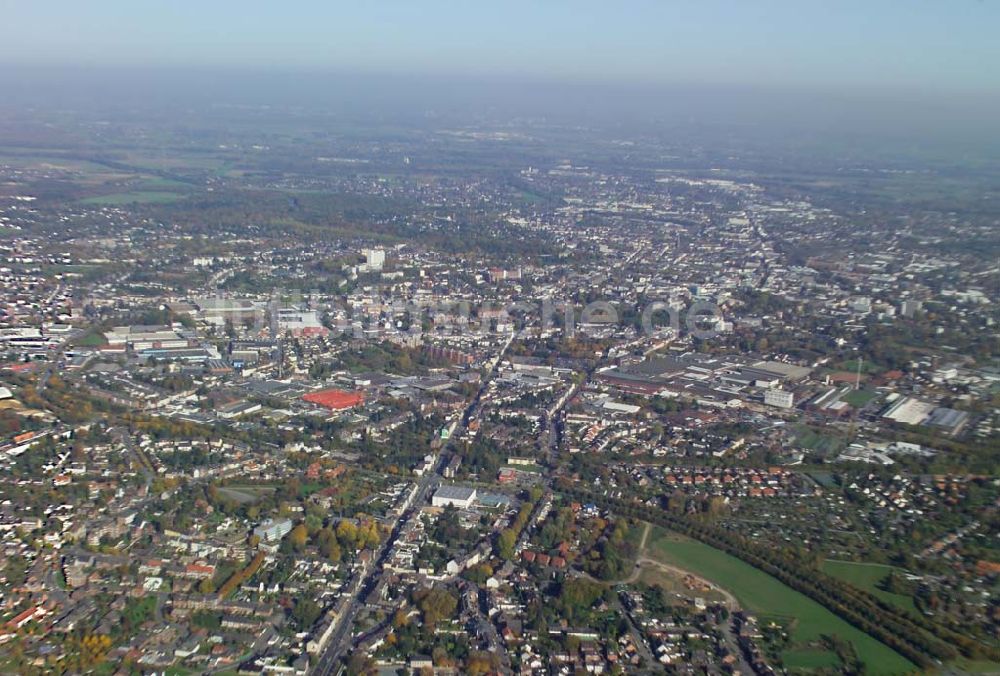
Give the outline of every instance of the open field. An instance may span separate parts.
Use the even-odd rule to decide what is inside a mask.
[[[915,668],[910,662],[880,642],[849,624],[806,596],[787,587],[763,572],[725,553],[699,542],[658,529],[648,547],[647,555],[696,573],[732,592],[748,610],[762,616],[779,616],[796,619],[791,628],[792,644],[806,644],[816,641],[823,635],[836,635],[852,644],[858,656],[866,665],[870,674],[894,674],[905,673]]]
[[[144,180],[134,187],[139,191],[168,191],[187,190],[191,188],[189,184],[166,178],[155,177]]]
[[[136,192],[116,193],[92,197],[82,200],[83,204],[96,205],[117,206],[136,203],[166,203],[176,201],[183,198],[185,196],[179,193],[160,191],[134,191]]]
[[[809,476],[824,488],[832,488],[837,485],[832,473],[820,471],[808,471]]]
[[[846,444],[843,439],[820,433],[813,428],[805,425],[802,425],[797,428],[797,434],[796,441],[802,448],[818,452],[824,454],[830,454],[838,452],[843,449]]]
[[[97,347],[101,347],[107,344],[107,340],[101,332],[97,330],[90,330],[74,340],[74,344],[81,347],[89,347],[93,348]]]
[[[660,568],[649,564],[641,565],[641,571],[638,578],[639,582],[652,586],[659,586],[669,594],[675,594],[690,599],[698,597],[705,599],[709,603],[723,603],[727,600],[722,593],[713,589],[701,590],[703,589],[694,590],[684,582],[684,576],[669,569]]]
[[[879,583],[893,571],[904,572],[891,566],[881,564],[831,560],[825,560],[822,567],[823,571],[870,593],[877,597],[902,609],[916,613],[918,612],[911,598],[903,595],[890,593],[879,588]]]
[[[272,493],[276,490],[272,487],[244,486],[230,486],[228,487],[220,487],[218,492],[229,498],[243,504],[247,504],[255,502]]]
[[[862,390],[853,390],[844,395],[842,400],[854,407],[859,408],[865,405],[877,396],[876,392],[872,390],[860,389]]]
[[[798,670],[810,670],[836,667],[841,663],[836,655],[828,650],[820,648],[803,648],[785,651],[782,657],[786,668]]]
[[[0,153],[0,163],[23,170],[28,169],[43,169],[70,172],[83,176],[94,176],[124,178],[131,177],[131,173],[111,169],[97,162],[93,162],[77,157],[71,150],[42,150],[34,148],[27,148],[5,147]]]

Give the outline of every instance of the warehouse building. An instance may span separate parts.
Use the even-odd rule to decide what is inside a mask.
[[[477,489],[460,486],[452,486],[444,485],[437,490],[432,498],[432,505],[436,507],[442,507],[450,505],[464,509],[468,509],[475,502],[477,495]]]

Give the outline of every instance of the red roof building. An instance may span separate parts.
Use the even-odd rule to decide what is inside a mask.
[[[37,617],[41,617],[45,615],[45,612],[43,608],[39,606],[35,606],[22,612],[8,622],[7,625],[14,628],[19,629]]]
[[[11,372],[19,373],[31,371],[37,368],[39,362],[32,361],[28,362],[9,363],[2,366],[3,369],[13,371]]]
[[[212,577],[215,572],[215,567],[211,565],[197,564],[190,564],[185,567],[184,575],[187,577],[191,577],[201,579]]]
[[[292,333],[296,336],[307,337],[327,336],[331,332],[326,327],[320,326],[308,326],[303,328],[293,330]]]
[[[364,392],[360,391],[351,392],[337,389],[329,389],[310,393],[303,396],[302,400],[333,410],[343,410],[355,407],[364,403]]]

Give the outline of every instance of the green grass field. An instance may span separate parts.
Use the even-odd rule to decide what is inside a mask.
[[[833,652],[819,648],[803,648],[785,651],[782,656],[785,667],[789,669],[802,670],[828,669],[839,666],[840,660]]]
[[[795,644],[803,645],[817,641],[822,635],[836,635],[852,644],[859,658],[865,663],[870,674],[899,674],[914,670],[915,666],[893,650],[849,624],[816,602],[784,585],[774,578],[732,556],[699,542],[657,529],[647,548],[647,554],[700,575],[728,590],[750,611],[761,616],[779,616],[795,619],[791,634],[793,644],[789,651],[795,659]]]
[[[849,392],[842,397],[843,401],[856,408],[860,408],[876,397],[877,395],[876,391],[862,389],[860,390],[853,390]]]
[[[807,474],[824,488],[834,488],[837,484],[833,474],[829,472],[817,471],[811,471]]]
[[[870,593],[878,598],[905,610],[918,613],[911,597],[890,593],[879,588],[879,583],[894,570],[904,572],[887,565],[870,563],[859,563],[846,561],[826,560],[823,564],[823,571]]]
[[[824,455],[839,452],[846,445],[843,439],[819,433],[814,429],[804,425],[796,427],[796,443],[803,448],[809,450],[816,451]]]
[[[251,504],[271,494],[276,490],[274,487],[262,486],[227,486],[218,488],[219,493],[241,504]]]
[[[133,188],[138,191],[179,191],[187,190],[191,188],[189,184],[170,179],[158,177],[143,180],[143,181]]]
[[[96,330],[91,330],[84,334],[74,341],[77,346],[84,347],[101,347],[107,344],[107,341],[102,333]]]
[[[117,206],[135,203],[167,203],[181,199],[185,196],[179,193],[160,191],[134,191],[136,192],[117,193],[106,195],[91,197],[81,201],[85,204],[110,206]]]

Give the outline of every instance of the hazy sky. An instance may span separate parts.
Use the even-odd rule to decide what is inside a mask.
[[[997,92],[1000,88],[1000,0],[351,0],[0,0],[0,68],[47,64],[96,65],[240,66],[371,72],[494,75],[547,79],[622,80],[637,82],[889,87]]]

